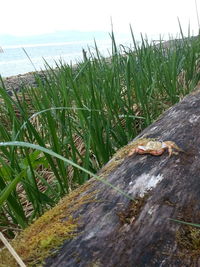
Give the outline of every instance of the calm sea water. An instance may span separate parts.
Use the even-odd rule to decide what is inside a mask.
[[[14,75],[26,73],[31,71],[45,69],[45,60],[52,67],[56,66],[55,62],[59,62],[62,58],[62,62],[70,63],[74,64],[82,60],[82,49],[87,50],[88,46],[94,51],[94,41],[81,41],[59,42],[55,42],[53,41],[48,43],[35,43],[16,45],[6,45],[2,46],[3,52],[0,53],[0,74],[2,77],[6,77]],[[103,55],[107,56],[108,52],[111,48],[111,40],[107,39],[108,40],[101,40],[97,43],[99,49]],[[22,50],[25,49],[26,53]],[[27,57],[26,52],[28,55]]]
[[[43,35],[33,36],[23,36],[21,37],[5,35],[5,36],[0,35],[0,75],[3,77],[8,77],[14,75],[22,74],[36,70],[45,69],[45,60],[51,68],[56,66],[56,62],[62,61],[68,64],[75,64],[83,59],[82,49],[87,51],[89,46],[91,51],[95,53],[94,44],[94,40],[95,38],[99,50],[103,56],[109,56],[111,52],[112,42],[109,33],[103,32],[90,32],[69,31],[65,32],[57,32]],[[130,34],[124,34],[118,33],[115,37],[117,44],[122,44],[129,47],[133,45],[132,39]],[[160,36],[155,36],[148,36],[152,40],[160,39]],[[137,35],[135,39],[139,40],[141,36]]]

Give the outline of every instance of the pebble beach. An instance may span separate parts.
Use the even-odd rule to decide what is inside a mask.
[[[9,93],[11,95],[13,90],[17,91],[24,86],[32,86],[32,87],[36,86],[35,76],[36,72],[27,72],[29,73],[21,74],[14,76],[7,77],[2,79],[3,81],[3,83],[6,89]],[[37,75],[42,76],[40,77],[44,76],[44,72],[43,71],[39,71],[38,73],[37,71]],[[0,86],[2,86],[2,82],[1,81]]]

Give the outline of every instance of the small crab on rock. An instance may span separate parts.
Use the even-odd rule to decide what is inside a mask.
[[[130,156],[134,154],[150,154],[155,156],[159,156],[163,154],[165,150],[168,150],[169,156],[171,156],[173,154],[177,155],[179,153],[173,150],[182,151],[183,153],[183,150],[178,147],[174,142],[170,141],[159,141],[148,139],[141,139],[141,143],[138,139],[137,145],[131,148],[129,153],[128,156]]]

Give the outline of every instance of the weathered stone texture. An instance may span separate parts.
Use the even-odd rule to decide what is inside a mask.
[[[68,267],[104,266],[109,267],[120,266],[124,267],[133,266],[200,266],[200,234],[200,230],[170,220],[170,218],[182,220],[189,222],[200,223],[200,91],[196,91],[167,111],[154,123],[143,131],[137,138],[144,136],[173,141],[185,151],[169,157],[167,153],[157,157],[150,155],[135,155],[125,158],[123,162],[110,172],[106,179],[111,183],[130,195],[137,202],[132,202],[102,183],[95,181],[87,191],[98,190],[95,202],[91,202],[76,212],[73,216],[80,216],[80,227],[78,236],[70,241],[66,241],[56,256],[47,258],[45,266]]]

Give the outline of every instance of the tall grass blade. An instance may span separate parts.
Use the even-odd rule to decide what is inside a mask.
[[[100,181],[106,185],[107,185],[122,195],[131,200],[133,200],[130,196],[118,188],[114,186],[104,179],[100,177],[75,163],[70,160],[69,160],[58,154],[53,151],[41,146],[24,142],[19,142],[15,141],[13,142],[0,142],[0,147],[10,146],[14,146],[25,147],[35,149],[43,152],[59,159],[79,169],[93,177],[97,180]]]

